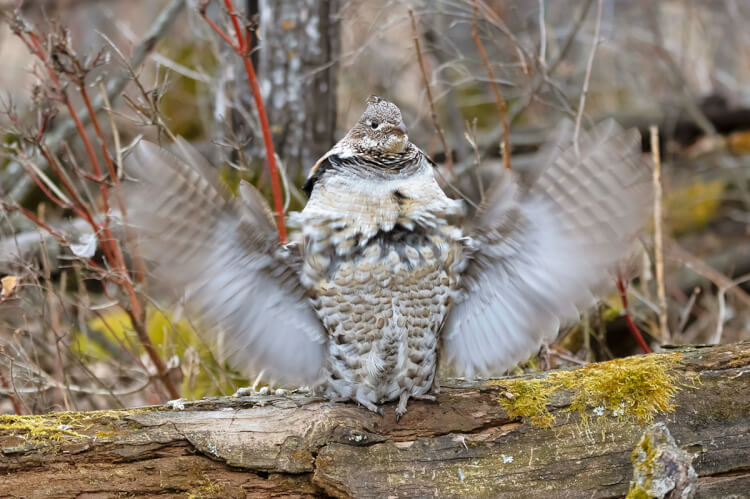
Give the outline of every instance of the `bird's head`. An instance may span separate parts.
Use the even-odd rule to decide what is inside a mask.
[[[367,107],[358,121],[340,141],[313,165],[302,190],[311,197],[313,186],[329,172],[332,177],[352,169],[362,169],[380,175],[386,172],[401,174],[410,172],[419,167],[421,163],[418,159],[422,152],[410,142],[399,108],[394,104],[376,96],[370,96],[367,101]]]
[[[376,156],[388,154],[399,154],[405,151],[409,143],[407,132],[399,109],[396,105],[381,98],[373,95],[368,98],[366,109],[358,121],[347,134],[346,140],[358,153]]]

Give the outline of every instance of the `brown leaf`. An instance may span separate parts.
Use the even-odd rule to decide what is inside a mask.
[[[0,294],[1,298],[6,298],[10,297],[14,290],[17,284],[18,280],[17,276],[8,275],[0,279],[0,283],[2,283],[2,290]]]

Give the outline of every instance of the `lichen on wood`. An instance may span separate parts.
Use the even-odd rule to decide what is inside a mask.
[[[693,456],[684,450],[678,447],[667,426],[663,423],[657,423],[646,430],[631,456],[631,461],[634,469],[633,478],[630,482],[627,499],[645,499],[655,497],[663,498],[668,495],[682,499],[689,499],[695,496],[698,475],[692,465]]]
[[[108,410],[84,412],[59,412],[40,415],[0,415],[0,435],[10,437],[18,437],[28,442],[41,443],[46,443],[73,439],[102,438],[114,436],[118,434],[112,423],[125,417],[148,412],[156,408],[139,408],[128,410]],[[113,431],[106,431],[109,427]]]

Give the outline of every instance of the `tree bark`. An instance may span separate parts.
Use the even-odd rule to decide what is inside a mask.
[[[259,77],[277,151],[293,180],[301,172],[305,172],[335,143],[337,63],[340,47],[340,34],[338,0],[261,0],[259,4],[260,22],[259,30],[262,48],[259,54]]]
[[[540,498],[559,497],[614,497],[626,495],[633,472],[631,457],[636,446],[643,451],[646,425],[631,418],[609,415],[609,411],[587,411],[588,423],[570,406],[579,394],[569,389],[553,393],[548,408],[555,418],[550,428],[540,428],[524,418],[511,418],[500,402],[519,377],[486,382],[449,381],[443,384],[437,402],[411,401],[404,419],[395,423],[393,403],[386,406],[383,417],[349,403],[330,403],[298,393],[216,398],[134,410],[0,417],[0,497],[110,497],[119,494],[206,497],[330,496],[387,497],[419,496]],[[678,391],[674,396],[675,412],[656,414],[660,435],[680,447],[669,456],[687,456],[698,475],[692,490],[696,497],[747,497],[750,492],[750,342],[708,348],[690,347],[648,357],[658,365],[671,358]],[[642,451],[635,465],[641,475],[651,469],[640,462],[650,454]],[[590,367],[571,372],[578,378],[590,375]],[[531,381],[543,378],[545,373],[523,378]]]

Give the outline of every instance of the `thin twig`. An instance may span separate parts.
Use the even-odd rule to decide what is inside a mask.
[[[62,389],[70,392],[83,393],[91,395],[108,396],[115,398],[119,396],[132,394],[142,390],[151,382],[147,375],[136,385],[118,390],[109,390],[101,380],[92,374],[92,379],[104,387],[101,389],[97,389],[83,386],[76,384],[63,383],[56,380],[43,370],[31,364],[20,362],[15,362],[18,366],[24,370],[27,377],[33,377],[36,386],[32,387],[17,387],[11,390],[4,382],[5,380],[0,370],[0,394],[10,395],[14,393],[19,394],[23,394],[36,393],[52,389]],[[81,363],[80,367],[86,369],[85,364]]]
[[[478,7],[481,6],[486,20],[491,24],[496,27],[511,41],[519,60],[519,64],[524,73],[528,73],[529,65],[526,59],[531,59],[534,57],[527,52],[523,45],[506,24],[502,20],[496,12],[482,0],[474,0],[473,4],[474,8],[473,17],[478,19]]]
[[[38,176],[47,188],[54,193],[55,196],[66,205],[69,206],[72,204],[68,198],[50,178],[28,157],[20,146],[16,145],[14,148],[15,156],[23,166],[28,168],[31,171],[27,171],[28,175],[36,182],[35,176]],[[51,199],[55,200],[50,194],[44,192],[46,196]],[[46,187],[40,186],[37,181],[37,185],[44,191]]]
[[[582,315],[581,319],[583,340],[583,349],[586,353],[587,359],[593,354],[591,347],[591,338],[592,334],[591,319],[591,314],[587,309]]]
[[[715,332],[713,336],[709,341],[710,344],[719,344],[722,340],[724,323],[726,320],[726,311],[725,296],[727,291],[732,287],[737,286],[745,282],[750,281],[750,274],[747,274],[737,279],[732,281],[725,286],[720,287],[717,296],[718,301],[717,324]]]
[[[485,200],[485,191],[484,184],[480,169],[481,165],[481,157],[477,143],[477,121],[475,117],[471,126],[467,120],[466,125],[466,129],[464,133],[465,138],[472,148],[474,155],[474,174],[477,184],[477,188],[480,194],[480,205],[483,205]]]
[[[578,140],[580,132],[582,116],[584,111],[585,103],[595,55],[599,43],[599,39],[602,15],[603,4],[603,0],[598,0],[594,38],[590,53],[588,58],[581,96],[575,122],[575,129],[573,137],[573,141],[576,155],[580,155]]]
[[[105,217],[101,224],[96,222],[88,206],[82,202],[72,186],[67,181],[54,156],[46,148],[42,138],[36,145],[60,180],[69,192],[75,203],[72,207],[77,214],[89,221],[107,262],[113,266],[115,271],[113,278],[125,293],[129,304],[122,307],[131,320],[131,324],[152,361],[163,384],[172,398],[179,398],[179,393],[167,373],[166,366],[152,342],[145,327],[145,310],[142,306],[130,277],[120,246],[111,231],[109,222],[110,204],[109,186],[104,177],[97,156],[81,119],[73,104],[65,84],[60,78],[66,74],[59,71],[52,58],[52,54],[45,48],[40,34],[32,30],[22,31],[18,30],[16,34],[27,47],[31,53],[43,63],[53,88],[65,106],[78,134],[84,145],[94,176],[93,180],[98,184],[102,200]],[[68,71],[67,75],[76,86],[102,145],[102,151],[110,174],[116,185],[119,181],[106,145],[106,140],[100,126],[86,89],[85,80],[88,71],[73,57],[74,74]],[[41,222],[41,217],[36,218]]]
[[[412,9],[408,10],[411,21],[412,33],[418,61],[424,83],[430,109],[432,121],[442,145],[445,156],[445,167],[448,172],[452,182],[456,180],[453,168],[453,151],[447,142],[441,126],[436,112],[430,84],[424,64],[421,50],[418,30],[415,17]]]
[[[68,193],[72,201],[71,208],[76,215],[87,221],[95,234],[101,229],[99,225],[93,218],[89,205],[83,201],[71,180],[63,173],[64,171],[56,156],[54,156],[44,142],[41,141],[37,144],[37,148],[47,162],[47,166],[55,174],[62,185]]]
[[[48,199],[58,206],[64,209],[71,208],[72,206],[70,202],[49,179],[44,173],[37,169],[33,162],[22,159],[24,166],[30,168],[27,171],[28,176],[32,179],[46,197]],[[16,152],[19,157],[21,157],[20,148]],[[44,180],[43,182],[39,180],[39,175]],[[49,190],[52,190],[56,193],[54,194]]]
[[[104,84],[100,81],[100,94],[104,104],[104,109],[107,113],[114,144],[115,155],[115,163],[117,166],[117,171],[113,172],[113,180],[119,186],[119,181],[122,176],[122,154],[119,130],[115,124],[113,113],[106,91]]]
[[[1,370],[0,372],[0,388],[2,388],[3,393],[7,395],[11,402],[14,411],[16,415],[23,415],[23,409],[17,398],[19,396],[16,387],[11,388]]]
[[[671,335],[668,328],[668,320],[664,276],[664,261],[662,223],[662,215],[661,211],[662,201],[661,167],[660,158],[658,129],[656,126],[650,126],[650,138],[653,162],[654,216],[655,257],[657,288],[657,293],[659,309],[660,338],[663,345],[671,342]]]
[[[677,330],[677,334],[681,335],[684,331],[693,309],[695,305],[696,300],[701,291],[700,287],[696,286],[693,290],[689,298],[687,303],[681,312],[679,316],[679,322]]]
[[[750,295],[740,287],[731,285],[732,280],[708,264],[702,259],[697,257],[686,250],[673,240],[670,240],[666,248],[669,258],[678,261],[698,274],[711,281],[719,288],[726,287],[733,296],[743,302],[746,306],[750,307]]]
[[[511,154],[510,145],[510,135],[506,104],[502,96],[499,86],[495,80],[495,76],[490,64],[485,50],[480,38],[478,28],[478,0],[473,0],[474,12],[473,19],[472,36],[479,52],[486,70],[489,78],[489,82],[495,96],[498,111],[503,127],[503,140],[501,153],[503,158],[504,167],[509,170],[511,169],[510,154]]]
[[[64,236],[38,218],[34,213],[19,205],[11,205],[0,200],[0,207],[7,212],[19,211],[27,218],[35,224],[53,237],[62,245],[68,245],[68,243]]]
[[[101,97],[105,106],[104,108],[107,112],[114,144],[114,148],[116,156],[116,164],[118,169],[115,173],[116,180],[115,189],[115,194],[118,199],[121,211],[122,222],[125,232],[125,238],[127,245],[127,250],[133,261],[136,281],[142,282],[145,276],[146,271],[145,264],[138,251],[135,242],[135,235],[127,221],[127,214],[126,207],[119,188],[119,180],[122,175],[122,165],[123,163],[119,131],[115,123],[113,112],[106,91],[104,84],[100,82],[100,87]]]
[[[251,57],[251,37],[247,27],[244,32],[239,22],[239,15],[235,10],[232,0],[224,0],[225,6],[231,19],[237,41],[235,44],[229,35],[224,32],[220,27],[209,18],[206,12],[207,2],[204,1],[200,11],[203,18],[209,25],[242,59],[258,114],[266,151],[266,160],[268,164],[271,181],[274,204],[277,220],[277,227],[281,243],[286,245],[287,237],[284,216],[284,204],[281,191],[281,187],[270,127],[255,72]]]
[[[583,25],[594,0],[586,0],[559,53],[551,60],[550,64],[535,75],[530,90],[526,92],[523,98],[517,100],[510,105],[508,112],[508,121],[512,124],[515,120],[529,105],[545,83],[551,85],[550,75],[554,73],[561,63],[565,60],[573,45],[578,33]],[[490,153],[490,148],[494,148],[497,141],[501,139],[504,132],[503,126],[499,125],[484,136],[483,144],[478,144],[485,154]],[[456,166],[456,172],[459,176],[472,166],[471,158],[467,158]]]
[[[186,0],[172,0],[156,17],[139,44],[135,49],[128,63],[129,68],[138,68],[145,59],[147,54],[152,51],[158,40],[162,38],[184,7]],[[17,163],[11,162],[6,167],[4,173],[7,177],[7,185],[13,186],[9,198],[20,202],[28,196],[34,187],[28,177],[22,176],[23,171]],[[107,82],[107,96],[112,100],[121,95],[124,88],[130,80],[132,75],[130,71],[124,69]],[[71,138],[76,131],[74,121],[70,118],[65,121],[48,136],[49,143],[54,144],[62,143]],[[82,123],[87,126],[91,117],[84,107],[80,112]],[[92,104],[93,109],[99,111],[104,105],[103,99],[96,99]]]
[[[547,43],[546,38],[545,7],[544,0],[538,0],[539,6],[539,20],[540,38],[539,59],[539,63],[542,68],[546,68],[546,47]]]
[[[587,365],[589,362],[574,357],[568,353],[564,352],[560,347],[551,347],[547,350],[549,350],[549,354],[557,357],[561,359],[572,363],[580,366]]]

